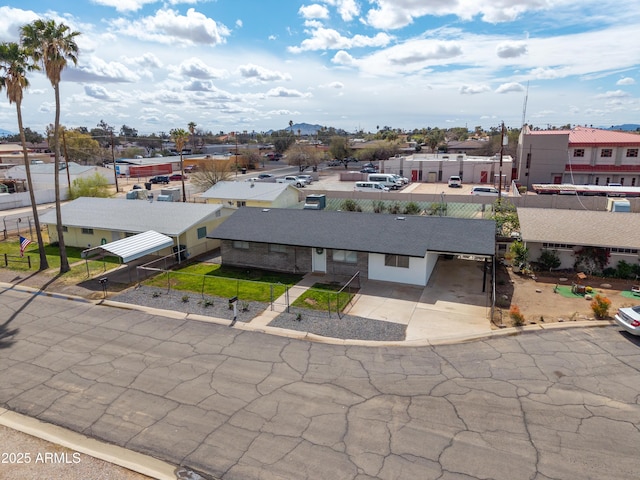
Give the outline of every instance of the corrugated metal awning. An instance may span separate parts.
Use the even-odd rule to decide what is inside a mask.
[[[86,258],[102,254],[102,256],[110,255],[120,257],[123,263],[127,263],[147,255],[174,245],[173,239],[163,234],[151,230],[133,236],[84,250],[81,254],[82,258]]]

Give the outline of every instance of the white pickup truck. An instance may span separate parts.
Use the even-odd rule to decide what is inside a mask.
[[[279,178],[277,179],[277,183],[288,183],[293,185],[299,188],[303,187],[307,184],[305,180],[296,176],[284,176],[286,177]]]

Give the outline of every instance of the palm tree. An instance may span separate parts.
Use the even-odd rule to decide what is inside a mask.
[[[291,120],[289,120],[289,125],[292,136],[293,134],[293,121]]]
[[[25,169],[30,199],[35,226],[40,257],[39,270],[45,270],[49,268],[42,236],[30,169],[30,163],[28,157],[25,134],[22,120],[21,107],[23,92],[29,85],[26,73],[38,69],[37,65],[31,61],[26,51],[16,43],[1,43],[0,48],[0,90],[5,89],[9,102],[16,104],[18,124],[22,146]]]
[[[191,135],[192,139],[192,144],[193,152],[194,154],[196,149],[195,138],[195,130],[197,125],[194,121],[188,123],[188,130]]]
[[[60,130],[60,94],[59,87],[62,72],[67,65],[67,59],[77,64],[78,47],[74,38],[81,33],[70,31],[69,27],[61,23],[57,24],[54,20],[46,21],[39,19],[31,23],[23,26],[20,31],[22,43],[36,63],[41,62],[54,90],[56,107],[54,129],[55,154],[54,159],[54,177],[57,232],[60,254],[60,274],[68,272],[70,268],[64,242],[64,236],[61,211],[59,178],[60,150],[59,134]]]
[[[186,193],[184,179],[184,174],[183,155],[182,151],[185,145],[189,138],[189,132],[184,129],[173,129],[170,131],[171,139],[175,144],[176,148],[180,153],[180,162],[181,178],[183,198],[183,202],[186,202]]]

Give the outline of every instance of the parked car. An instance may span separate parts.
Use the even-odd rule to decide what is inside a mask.
[[[371,168],[375,170],[376,172],[378,171],[378,167],[372,163],[370,162],[363,165],[362,164],[362,168]]]
[[[306,180],[305,181],[308,186],[309,185],[313,182],[313,179],[311,175],[305,174],[304,174],[296,176],[300,179]]]
[[[332,159],[334,160],[330,160],[327,164],[327,166],[338,166],[342,165],[342,162],[336,159]]]
[[[406,185],[409,183],[409,179],[407,177],[403,177],[397,174],[392,174],[396,179],[400,181],[405,185]]]
[[[183,179],[183,175],[179,173],[175,173],[177,174],[172,174],[169,178],[170,181],[179,181]],[[187,178],[185,175],[184,179],[186,180]]]
[[[621,327],[629,333],[635,335],[640,335],[640,304],[638,306],[619,308],[617,313],[614,317],[615,322]]]
[[[296,176],[285,176],[285,177],[277,179],[277,183],[289,183],[299,188],[307,186],[306,185],[306,181]]]
[[[451,188],[461,188],[462,186],[462,181],[460,176],[450,176],[448,182],[448,187]]]
[[[139,184],[134,184],[132,188],[134,190],[142,189],[142,186],[138,185]]]
[[[369,167],[365,167],[360,170],[360,173],[377,173],[377,171],[375,168]]]
[[[365,192],[388,192],[390,189],[382,184],[383,183],[377,182],[360,181],[355,183],[354,191]]]
[[[488,196],[497,196],[499,195],[499,191],[495,188],[491,187],[473,187],[472,192],[471,190],[471,195]]]
[[[149,183],[156,184],[168,184],[170,180],[169,181],[169,176],[165,175],[158,175],[154,176],[149,179]]]
[[[261,174],[259,174],[257,178],[261,180],[269,179],[274,177],[274,175],[273,174],[263,173]]]

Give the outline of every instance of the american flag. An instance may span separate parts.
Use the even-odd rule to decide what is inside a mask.
[[[28,239],[24,237],[20,236],[20,256],[23,257],[26,247],[31,243],[32,243],[31,240]]]

